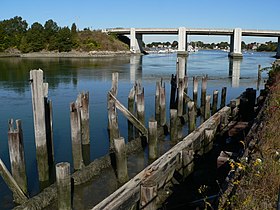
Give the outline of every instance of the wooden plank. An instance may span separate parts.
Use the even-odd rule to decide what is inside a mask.
[[[142,134],[142,135],[146,136],[148,135],[148,131],[146,127],[130,112],[127,110],[125,106],[123,106],[111,92],[108,92],[108,93],[113,100],[115,101],[116,107],[116,108],[120,110],[131,123],[133,123],[133,124]]]
[[[225,107],[218,112],[206,121],[193,132],[187,136],[180,142],[163,155],[156,160],[150,165],[148,166],[128,182],[106,198],[94,207],[91,209],[96,210],[102,209],[106,210],[129,209],[132,205],[139,201],[140,197],[140,184],[146,181],[152,180],[156,182],[159,189],[165,185],[172,178],[174,171],[178,169],[179,165],[183,168],[182,159],[182,151],[192,147],[192,142],[204,135],[204,130],[209,129],[216,130],[219,124],[220,124],[221,116],[224,112],[228,111],[229,107]],[[190,162],[193,160],[189,159],[187,160]]]
[[[13,193],[14,195],[15,202],[21,204],[27,201],[28,199],[27,195],[23,192],[17,183],[8,170],[3,162],[1,158],[0,159],[0,173],[3,179]]]

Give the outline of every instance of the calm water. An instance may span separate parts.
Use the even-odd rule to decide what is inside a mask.
[[[129,91],[136,80],[141,80],[145,90],[146,122],[154,113],[154,106],[155,84],[161,77],[166,83],[167,105],[169,101],[170,75],[176,73],[176,54],[155,54],[154,55],[106,58],[76,59],[51,59],[47,58],[41,59],[6,58],[0,58],[0,157],[10,170],[8,154],[7,134],[8,128],[7,123],[10,118],[22,120],[23,131],[24,135],[25,157],[28,176],[28,185],[31,196],[39,192],[36,166],[31,95],[29,81],[29,70],[41,68],[44,72],[45,81],[49,83],[49,97],[53,102],[53,119],[55,158],[56,162],[67,161],[72,163],[69,113],[69,103],[75,100],[80,91],[89,91],[90,95],[91,158],[92,160],[107,153],[109,144],[107,130],[107,116],[106,101],[107,93],[111,87],[111,76],[113,72],[119,72],[119,86],[118,99],[126,105]],[[249,87],[256,88],[258,63],[264,67],[269,66],[275,60],[271,57],[275,53],[245,53],[242,61],[229,61],[226,52],[218,51],[200,51],[187,57],[187,73],[189,77],[189,94],[192,90],[191,76],[209,75],[207,94],[211,94],[216,89],[221,91],[222,87],[227,86],[227,102],[236,97],[244,90]],[[9,209],[13,207],[11,193],[2,179],[0,177],[0,209]],[[119,113],[119,124],[121,135],[127,138],[126,119]],[[266,72],[261,75],[266,78]]]

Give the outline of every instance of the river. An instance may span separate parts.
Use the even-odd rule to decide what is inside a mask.
[[[119,84],[118,99],[127,106],[127,97],[130,90],[136,80],[141,80],[145,91],[146,125],[148,119],[154,115],[154,101],[156,81],[162,79],[166,83],[167,105],[169,101],[170,83],[171,74],[176,74],[176,54],[152,54],[143,56],[122,56],[107,58],[0,58],[0,157],[9,169],[8,140],[7,135],[9,118],[22,120],[26,167],[28,178],[28,187],[31,197],[39,192],[39,186],[36,162],[31,95],[29,80],[29,70],[41,68],[44,72],[45,82],[49,82],[49,98],[53,103],[54,154],[56,162],[67,161],[72,164],[69,103],[75,101],[79,92],[84,91],[89,91],[90,97],[90,116],[91,160],[102,156],[108,152],[109,145],[107,129],[107,93],[111,87],[112,72],[119,72]],[[189,81],[189,95],[192,96],[192,77],[208,74],[207,94],[212,94],[215,89],[221,91],[222,87],[227,87],[227,102],[236,97],[248,87],[257,88],[258,65],[265,67],[270,66],[274,60],[273,53],[244,53],[243,60],[231,60],[227,57],[227,53],[222,51],[201,51],[188,55],[186,64]],[[14,206],[12,200],[12,194],[0,177],[0,209],[10,209]],[[127,138],[127,124],[125,118],[119,113],[119,124],[121,136]],[[267,72],[262,72],[263,81],[267,76]]]

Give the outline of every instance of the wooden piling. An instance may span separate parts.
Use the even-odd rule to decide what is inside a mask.
[[[114,148],[116,160],[116,169],[118,181],[123,184],[124,183],[129,180],[128,175],[127,164],[127,160],[125,146],[125,141],[123,137],[118,137],[120,138],[115,138],[113,142],[114,142]]]
[[[155,119],[156,121],[160,122],[160,88],[161,86],[159,81],[156,82],[156,86],[155,101]],[[170,105],[171,103],[171,97],[170,99]]]
[[[134,109],[135,97],[135,87],[133,87],[130,91],[128,98],[128,110],[130,113],[134,113]],[[128,120],[127,119],[128,127],[128,139],[129,141],[133,139],[134,139],[134,127],[132,123]]]
[[[201,106],[203,112],[205,105],[206,101],[206,97],[207,83],[207,76],[203,76],[202,78],[201,89]]]
[[[172,73],[171,79],[171,83],[170,81],[171,85],[170,98],[170,109],[172,109],[176,108],[176,96],[177,84],[177,80],[176,75],[173,75]]]
[[[56,165],[56,177],[57,197],[57,206],[59,210],[71,210],[71,183],[70,168],[70,164],[66,162],[62,162],[57,164]]]
[[[114,96],[111,92],[112,91],[109,91],[107,96],[108,102],[107,101],[108,107],[108,126],[109,134],[110,146],[110,150],[114,149],[113,148],[113,139],[115,138],[119,138],[120,134],[119,135],[118,120],[117,114],[115,100],[111,97]]]
[[[12,118],[9,122],[8,138],[9,154],[10,158],[11,168],[12,175],[15,180],[21,189],[26,195],[28,194],[27,185],[27,180],[25,164],[24,150],[23,135],[22,131],[21,120],[16,120],[16,127],[15,129],[13,123],[13,119]]]
[[[208,95],[207,94],[205,102],[204,117],[205,120],[209,119],[211,115],[210,112],[210,108],[211,104],[210,106],[211,97],[212,96]]]
[[[193,77],[193,98],[194,106],[197,107],[197,103],[198,91],[198,78],[197,77]]]
[[[32,98],[33,116],[34,122],[34,129],[36,148],[36,153],[37,163],[38,167],[39,181],[44,182],[48,181],[49,179],[49,175],[48,154],[46,136],[45,114],[44,103],[44,94],[43,75],[43,71],[39,69],[40,70],[31,70],[30,73],[31,88]]]
[[[114,96],[117,96],[118,90],[118,72],[114,72],[113,74],[112,72],[112,82],[111,91]]]
[[[190,102],[192,101],[188,102],[188,126],[189,130],[188,132],[190,133],[195,130],[196,126],[196,115],[195,106],[194,102]]]
[[[145,210],[153,210],[157,209],[156,203],[157,191],[157,185],[155,181],[154,181],[151,180],[143,182],[140,186],[140,209]]]
[[[54,152],[53,135],[53,114],[52,101],[50,100],[46,97],[44,97],[45,109],[45,115],[46,133],[47,146],[48,156],[48,160],[50,168],[53,165],[54,161]]]
[[[218,90],[214,90],[216,91],[213,91],[213,95],[212,108],[212,115],[216,113],[217,111],[218,97]]]
[[[145,107],[144,92],[144,87],[141,92],[142,93],[138,93],[136,96],[137,100],[136,107],[137,113],[137,117],[142,124],[145,125]]]
[[[72,147],[72,151],[73,165],[75,170],[79,170],[84,167],[84,165],[82,153],[81,132],[80,113],[75,102],[74,104],[74,102],[70,104],[70,119],[71,131]]]
[[[165,84],[163,84],[163,87],[161,84],[160,91],[160,101],[159,99],[160,105],[160,126],[165,126],[166,124],[166,99]]]
[[[145,126],[131,113],[124,107],[126,106],[123,106],[110,92],[110,90],[108,94],[110,95],[112,101],[113,100],[114,100],[116,108],[121,111],[130,122],[134,124],[133,125],[143,134],[141,135],[147,136],[148,134],[148,132]]]
[[[259,90],[259,88],[261,80],[261,65],[258,65],[258,75],[257,86],[257,90]]]
[[[177,97],[178,99],[178,105],[177,107],[178,113],[177,113],[180,118],[183,114],[183,110],[184,94],[184,79],[179,78],[178,89],[178,93],[177,91],[178,95]]]
[[[187,107],[187,97],[189,100],[188,93],[188,78],[186,75],[184,78],[184,94],[183,99],[184,97],[183,104],[183,115],[187,114],[186,113]]]
[[[171,141],[175,141],[175,143],[178,139],[178,133],[177,124],[178,120],[177,111],[176,109],[170,109],[170,139]]]
[[[0,174],[5,182],[8,186],[9,188],[13,193],[15,203],[22,204],[28,200],[28,197],[23,191],[12,176],[3,162],[1,158],[0,159]]]
[[[155,119],[150,119],[152,120],[149,120],[149,124],[148,137],[149,156],[149,159],[156,159],[158,156],[158,146],[157,129],[157,121],[153,120]]]
[[[85,92],[83,92],[78,95],[77,102],[76,102],[79,108],[79,110],[81,118],[81,132],[82,144],[85,145],[90,144],[90,134],[89,115],[89,92],[83,93]],[[114,88],[114,91],[117,91],[117,88]]]
[[[226,104],[226,97],[227,87],[223,87],[222,89],[221,98],[221,103],[220,108],[223,108]]]

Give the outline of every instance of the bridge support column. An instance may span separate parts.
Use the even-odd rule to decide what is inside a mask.
[[[277,47],[276,58],[280,58],[280,37],[278,37],[278,43]]]
[[[242,58],[243,56],[241,50],[242,33],[242,29],[240,28],[235,28],[233,34],[232,36],[231,34],[230,43],[230,50],[229,57],[234,58]]]
[[[186,56],[188,55],[187,46],[187,40],[186,29],[185,27],[181,27],[179,28],[178,37],[178,56]]]
[[[142,38],[142,34],[137,34],[135,30],[135,28],[131,28],[130,33],[130,50],[132,53],[139,54],[143,52],[143,47],[142,49],[143,43]]]

